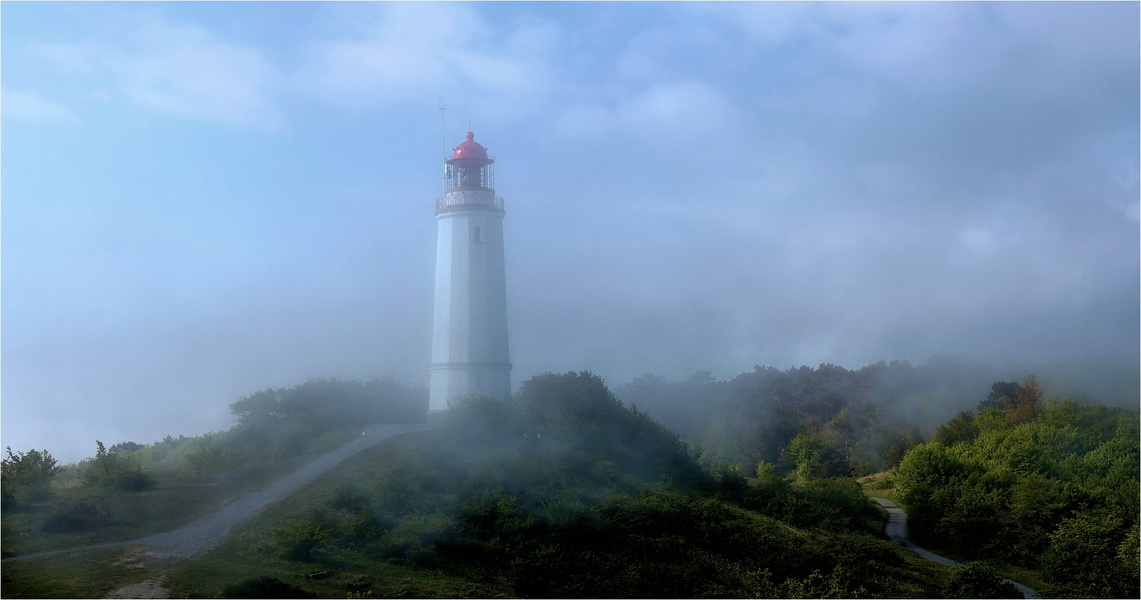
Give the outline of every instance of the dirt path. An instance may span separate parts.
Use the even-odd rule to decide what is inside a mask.
[[[907,536],[906,513],[898,505],[884,498],[872,497],[874,501],[881,505],[888,513],[888,519],[884,527],[884,532],[890,539],[900,542],[908,549],[927,559],[932,560],[951,567],[963,566],[957,562],[922,548],[913,543]],[[1006,578],[1006,581],[1014,585],[1027,599],[1035,599],[1039,598],[1031,588]]]
[[[179,529],[138,539],[128,543],[151,546],[159,549],[164,557],[186,558],[219,544],[233,526],[251,517],[264,507],[288,496],[304,485],[328,471],[347,458],[393,435],[431,428],[431,424],[411,425],[377,425],[366,430],[362,437],[320,457],[291,474],[258,491],[251,492],[224,506],[217,511]]]
[[[317,458],[294,472],[260,490],[247,493],[217,510],[178,529],[133,540],[29,554],[7,558],[4,562],[77,551],[111,547],[143,545],[156,549],[158,558],[187,558],[219,544],[233,526],[253,516],[264,507],[288,496],[304,485],[325,473],[347,458],[393,435],[432,428],[434,423],[407,425],[375,425],[364,431],[361,437]]]

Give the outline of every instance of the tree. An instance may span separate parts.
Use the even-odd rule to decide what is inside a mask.
[[[950,420],[938,428],[932,437],[932,441],[948,446],[963,442],[972,442],[978,435],[978,429],[975,423],[975,414],[970,410],[959,412]]]
[[[1125,572],[1129,565],[1121,559],[1120,547],[1129,536],[1120,519],[1107,511],[1080,511],[1064,521],[1050,537],[1050,545],[1041,558],[1042,572],[1046,579],[1057,586],[1061,595],[1072,597],[1104,597],[1111,598],[1136,596],[1136,573]]]
[[[793,438],[786,447],[786,457],[794,464],[797,479],[802,482],[814,479],[833,477],[839,477],[851,475],[851,469],[843,453],[835,447],[835,441],[831,436],[802,432]]]
[[[143,444],[128,441],[124,442],[118,443],[110,447],[107,451],[110,454],[135,452],[144,448]]]
[[[107,488],[113,488],[123,491],[131,492],[140,491],[150,487],[155,483],[152,475],[144,471],[135,459],[127,454],[109,453],[101,441],[96,440],[97,448],[96,456],[86,461],[81,477],[86,484]]]
[[[977,412],[981,412],[990,408],[1002,410],[1004,408],[1003,399],[1009,397],[1012,399],[1018,387],[1018,382],[996,382],[991,386],[991,390],[986,399],[978,403]]]
[[[1027,376],[1022,385],[1018,386],[1012,397],[1008,396],[1003,398],[1006,420],[1010,423],[1022,423],[1030,421],[1037,417],[1040,411],[1042,393],[1038,386],[1035,376],[1031,374]]]
[[[5,501],[20,499],[32,502],[42,501],[51,495],[50,485],[56,474],[62,469],[46,449],[41,451],[33,450],[15,453],[7,446],[7,458],[3,459],[0,485],[3,489]]]

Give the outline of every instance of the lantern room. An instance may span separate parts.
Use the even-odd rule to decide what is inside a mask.
[[[470,130],[466,135],[466,141],[455,148],[452,158],[448,159],[445,173],[447,190],[462,189],[479,189],[494,190],[494,159],[488,157],[487,150],[480,144],[474,141],[474,135]]]

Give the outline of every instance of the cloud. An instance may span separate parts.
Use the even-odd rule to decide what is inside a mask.
[[[93,40],[77,43],[29,43],[26,48],[29,54],[68,74],[91,78],[109,77],[114,94],[141,108],[184,117],[222,121],[264,128],[272,128],[280,125],[281,115],[271,96],[280,79],[279,71],[256,51],[247,47],[218,40],[208,32],[191,25],[173,25],[154,19],[133,21],[116,41]]]
[[[537,100],[555,84],[547,58],[559,39],[559,30],[550,23],[538,21],[502,26],[502,30],[492,27],[469,5],[444,5],[433,3],[386,3],[348,9],[358,16],[352,28],[342,27],[333,35],[306,44],[301,67],[290,77],[294,89],[343,108],[360,109],[431,98],[440,93],[458,89],[485,98],[480,109],[531,112]]]
[[[22,92],[11,90],[3,90],[0,94],[0,109],[4,118],[47,123],[66,126],[75,126],[79,124],[79,119],[62,103],[42,96],[35,92]]]
[[[603,103],[570,105],[557,119],[553,127],[559,134],[571,138],[600,138],[615,134],[625,134],[656,141],[691,141],[726,134],[743,115],[715,88],[699,81],[689,81],[653,84],[638,93],[608,105]]]

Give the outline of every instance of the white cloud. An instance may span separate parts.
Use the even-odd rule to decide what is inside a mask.
[[[314,94],[326,101],[349,108],[359,108],[400,102],[457,89],[492,98],[501,109],[506,104],[509,110],[521,110],[555,83],[545,59],[558,40],[559,32],[553,25],[541,22],[520,25],[508,31],[494,31],[471,6],[428,3],[385,3],[369,7],[369,13],[360,16],[355,30],[310,43],[305,52],[301,68],[292,76],[295,90]]]
[[[50,123],[67,126],[74,126],[79,124],[79,120],[66,106],[59,102],[42,96],[35,92],[21,92],[10,90],[3,90],[0,94],[0,110],[4,118]]]
[[[219,40],[207,32],[194,26],[172,25],[153,19],[134,22],[122,37],[114,41],[99,40],[70,44],[28,44],[28,53],[67,73],[95,78],[109,76],[114,92],[136,106],[185,117],[222,120],[240,124],[271,128],[280,122],[280,114],[270,95],[280,78],[278,70],[253,49]]]
[[[570,138],[592,138],[619,133],[631,134],[651,140],[672,141],[698,140],[730,132],[733,123],[741,118],[741,112],[712,87],[696,80],[652,85],[639,93],[617,102],[611,106],[579,104],[568,107],[554,124],[557,132]]]

